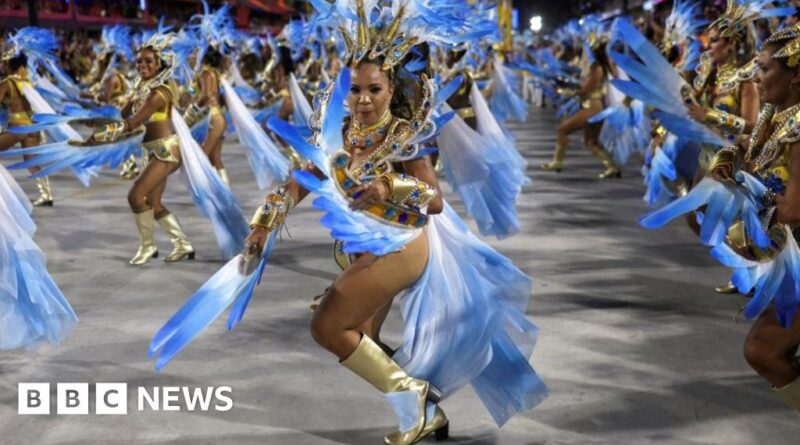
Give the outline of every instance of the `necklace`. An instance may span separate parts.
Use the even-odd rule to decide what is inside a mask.
[[[373,146],[376,142],[385,138],[389,127],[392,121],[392,115],[387,106],[387,109],[377,123],[370,126],[365,127],[357,120],[353,120],[347,133],[347,140],[351,146],[358,147],[364,147],[369,148]]]

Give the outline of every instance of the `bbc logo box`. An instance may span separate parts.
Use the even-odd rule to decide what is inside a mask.
[[[55,395],[56,403],[56,415],[89,415],[90,401],[89,383],[57,383]],[[51,415],[51,385],[47,383],[18,383],[18,415]],[[127,415],[127,383],[95,383],[94,413],[100,415]]]

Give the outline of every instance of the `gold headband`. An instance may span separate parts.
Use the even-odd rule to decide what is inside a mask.
[[[791,27],[782,30],[773,34],[770,38],[765,41],[765,45],[772,44],[782,44],[782,46],[773,56],[773,58],[782,59],[787,59],[787,65],[792,68],[797,66],[800,61],[800,24],[796,24]]]

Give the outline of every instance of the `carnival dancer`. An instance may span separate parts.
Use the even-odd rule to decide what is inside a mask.
[[[173,250],[164,260],[170,263],[195,257],[194,249],[175,215],[168,210],[161,201],[168,177],[179,167],[183,168],[187,187],[199,212],[211,221],[223,258],[230,258],[241,248],[247,228],[236,199],[218,176],[199,146],[192,137],[188,126],[176,109],[177,89],[173,77],[173,67],[186,63],[172,48],[176,34],[167,34],[160,28],[137,52],[136,64],[139,75],[134,85],[135,94],[122,111],[123,119],[98,128],[87,141],[69,140],[30,149],[16,150],[9,154],[35,154],[28,164],[45,166],[40,174],[70,167],[77,171],[98,168],[106,164],[117,166],[133,152],[143,148],[145,155],[143,159],[146,165],[129,192],[128,200],[139,233],[140,243],[137,253],[129,262],[133,265],[141,265],[158,256],[158,250],[153,237],[153,229],[156,222],[170,235]],[[52,123],[82,121],[92,115],[81,113],[76,116],[68,115],[43,115],[40,122],[20,131],[47,127]]]
[[[319,146],[307,143],[291,125],[272,119],[271,126],[314,166],[295,173],[294,179],[270,195],[254,215],[244,257],[232,261],[206,283],[155,335],[150,350],[160,369],[197,334],[233,303],[228,327],[238,324],[264,268],[277,231],[293,207],[311,192],[319,195],[313,205],[327,213],[321,220],[337,240],[336,254],[344,270],[321,299],[310,326],[314,339],[338,357],[343,365],[384,394],[399,415],[401,428],[385,437],[386,444],[413,444],[434,433],[441,439],[447,437],[449,421],[435,402],[470,382],[500,426],[516,413],[535,407],[546,395],[546,389],[528,362],[537,330],[524,314],[531,291],[531,281],[507,259],[474,237],[440,195],[435,172],[427,156],[419,157],[417,142],[428,139],[437,129],[430,119],[435,107],[435,84],[423,76],[420,87],[405,86],[392,72],[404,61],[413,43],[456,32],[458,23],[437,34],[419,25],[426,17],[417,12],[414,3],[394,3],[390,13],[379,15],[386,23],[370,24],[369,17],[380,17],[358,0],[356,11],[346,10],[347,1],[333,4],[328,12],[342,23],[348,47],[345,70],[319,96],[312,123]],[[405,322],[403,346],[391,357],[379,341],[380,328],[394,297],[401,297]],[[404,108],[413,110],[409,120],[394,115]],[[413,98],[421,86],[422,98],[399,104],[401,98]],[[344,100],[353,114],[345,119]],[[377,26],[392,32],[374,33]],[[431,1],[426,12],[435,11]],[[341,7],[348,14],[336,15]]]
[[[33,113],[29,104],[25,98],[22,91],[26,83],[30,88],[30,79],[28,75],[28,61],[26,56],[22,53],[16,55],[12,52],[8,52],[3,55],[3,68],[4,76],[0,85],[0,103],[9,111],[7,124],[9,128],[32,124],[31,117]],[[0,135],[0,151],[6,150],[18,144],[24,147],[32,147],[41,144],[41,134],[37,133],[23,134],[14,134],[4,130]],[[54,201],[48,176],[35,180],[39,193],[37,199],[33,201],[33,205],[39,207],[53,207]],[[30,167],[29,172],[34,173],[40,171],[39,167]]]
[[[541,165],[542,170],[561,172],[570,134],[580,130],[584,130],[584,141],[590,152],[601,160],[606,169],[597,176],[602,179],[621,177],[621,171],[609,153],[600,144],[599,137],[602,127],[602,123],[590,123],[589,119],[604,110],[608,86],[608,81],[613,75],[613,69],[606,52],[607,39],[600,31],[599,24],[589,26],[593,21],[587,16],[584,28],[586,36],[586,42],[584,50],[584,69],[580,86],[574,90],[565,90],[559,91],[578,100],[579,109],[573,114],[561,121],[557,129],[557,139],[552,161]]]
[[[747,319],[756,319],[745,341],[744,354],[749,364],[771,384],[776,394],[800,413],[800,372],[795,355],[800,344],[800,320],[797,316],[800,294],[800,252],[792,228],[800,224],[800,213],[796,204],[800,199],[800,26],[795,25],[775,34],[767,40],[757,60],[758,71],[755,79],[760,97],[766,104],[758,118],[748,143],[728,146],[716,152],[709,163],[709,174],[688,195],[644,217],[641,223],[647,227],[659,227],[681,214],[706,206],[701,229],[701,241],[712,248],[711,254],[723,264],[733,269],[732,282],[741,293],[753,292],[753,296],[742,310]]]
[[[91,86],[88,91],[80,93],[82,98],[91,99],[94,103],[102,105],[110,105],[120,110],[127,102],[131,86],[126,74],[126,61],[133,61],[135,58],[132,45],[131,32],[128,27],[121,25],[113,26],[104,26],[101,35],[101,41],[96,50],[95,66],[93,66],[94,78],[86,83]],[[124,179],[133,180],[139,173],[136,157],[132,155],[123,165],[120,171],[120,176]]]

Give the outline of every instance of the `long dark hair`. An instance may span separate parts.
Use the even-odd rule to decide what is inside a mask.
[[[9,74],[16,72],[21,67],[27,66],[28,60],[27,56],[23,53],[20,53],[16,56],[15,56],[8,60]]]
[[[202,63],[218,69],[222,68],[223,56],[216,48],[209,47],[203,56]]]
[[[592,49],[592,54],[595,60],[595,64],[597,64],[602,68],[605,75],[607,76],[612,73],[611,63],[606,50],[607,48],[607,43],[603,43]]]

